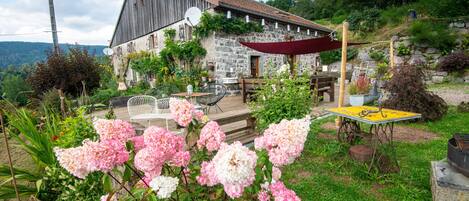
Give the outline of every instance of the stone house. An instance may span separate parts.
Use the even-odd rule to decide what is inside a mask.
[[[265,42],[274,42],[285,41],[286,36],[291,37],[295,40],[315,38],[331,34],[332,30],[300,17],[253,0],[125,0],[110,45],[114,52],[112,59],[115,73],[119,73],[124,59],[127,54],[138,51],[149,51],[157,53],[163,48],[164,29],[176,29],[176,40],[185,40],[191,37],[191,28],[184,19],[185,11],[191,7],[197,7],[204,12],[219,13],[224,15],[228,18],[239,18],[251,22],[260,23],[265,30],[261,33],[252,33],[241,35],[232,35],[221,33],[214,33],[202,40],[202,44],[207,51],[207,54],[203,61],[203,66],[210,70],[216,79],[221,79],[231,75],[240,75],[250,77],[262,76],[268,66],[278,67],[287,62],[286,56],[267,54],[255,51],[241,45],[238,41]],[[303,70],[320,65],[319,54],[309,54],[297,56],[298,69]],[[127,73],[126,82],[138,81],[140,76],[129,68]]]

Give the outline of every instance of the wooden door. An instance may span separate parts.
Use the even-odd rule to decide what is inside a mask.
[[[258,56],[251,56],[250,63],[251,76],[254,77],[259,77],[259,71],[260,57]]]

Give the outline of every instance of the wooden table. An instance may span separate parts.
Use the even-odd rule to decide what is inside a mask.
[[[389,154],[386,153],[377,154],[377,149],[383,145],[390,147],[389,151],[396,166],[399,168],[396,156],[395,148],[393,142],[394,123],[402,121],[421,118],[421,114],[383,108],[381,111],[378,107],[364,106],[354,106],[350,107],[346,107],[326,109],[329,113],[342,117],[341,123],[337,131],[337,137],[340,142],[348,143],[352,145],[364,138],[370,139],[372,150],[373,148],[373,154],[369,169],[370,171],[378,154],[377,162],[381,161],[383,154]],[[368,124],[370,127],[368,132],[362,131],[360,124]]]

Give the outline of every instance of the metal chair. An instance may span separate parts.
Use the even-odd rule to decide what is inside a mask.
[[[218,110],[219,109],[222,113],[223,111],[221,108],[218,104],[218,102],[222,100],[226,94],[227,90],[225,86],[221,84],[210,84],[200,90],[206,93],[210,93],[210,95],[208,96],[198,98],[197,101],[200,104],[206,107],[206,111],[207,115],[210,111],[210,107],[214,107]]]
[[[169,111],[169,99],[162,99],[158,100],[152,96],[143,95],[141,96],[135,96],[131,98],[127,101],[127,105],[128,111],[130,118],[131,123],[136,120],[144,120],[148,121],[148,126],[150,126],[150,120],[157,119],[164,119],[166,122],[166,128],[169,128],[168,124],[168,120],[171,119],[171,115]]]

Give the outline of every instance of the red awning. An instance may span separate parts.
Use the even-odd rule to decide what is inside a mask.
[[[280,42],[265,42],[261,43],[247,42],[239,42],[243,45],[260,52],[273,54],[296,55],[315,53],[325,51],[337,49],[341,48],[342,44],[341,41],[332,40],[327,35],[326,37],[311,39],[294,41]],[[367,44],[365,43],[348,43],[348,46]]]

